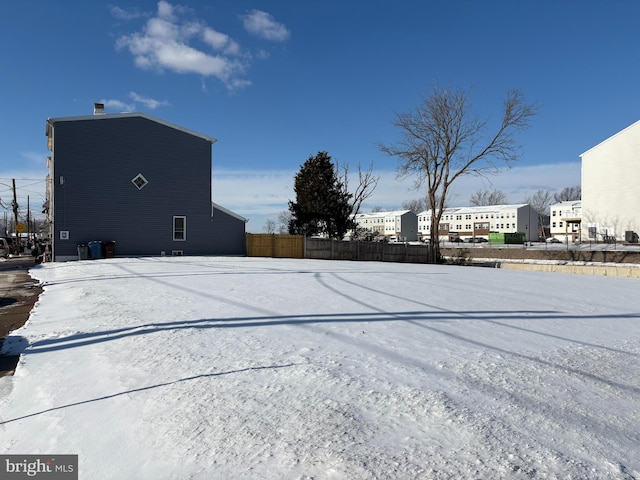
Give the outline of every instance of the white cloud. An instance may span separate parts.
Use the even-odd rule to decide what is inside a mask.
[[[213,201],[250,220],[246,230],[255,233],[262,231],[266,218],[277,220],[277,213],[288,209],[288,200],[294,200],[293,179],[298,170],[258,171],[213,170]],[[540,189],[556,192],[567,186],[580,185],[580,162],[526,166],[517,166],[487,180],[470,176],[462,177],[453,184],[449,204],[451,206],[467,206],[472,194],[480,189],[496,189],[504,191],[507,195],[509,203],[520,203],[528,196]],[[425,195],[424,190],[415,191],[413,178],[398,179],[394,171],[388,170],[373,172],[381,178],[372,196],[363,205],[362,211],[366,212],[376,207],[390,210],[400,208],[404,201],[420,198]]]
[[[167,100],[158,100],[138,94],[138,93],[131,91],[128,96],[134,103],[127,102],[117,99],[101,99],[100,102],[104,104],[106,110],[119,113],[127,113],[137,111],[139,110],[137,106],[139,103],[146,108],[152,110],[161,107],[171,105]]]
[[[203,41],[211,46],[215,50],[219,50],[228,55],[239,55],[241,52],[239,44],[234,41],[227,35],[219,32],[209,27],[204,27],[202,30],[202,37]]]
[[[127,21],[135,19],[146,16],[146,14],[138,12],[137,10],[129,10],[116,6],[111,6],[110,9],[112,16],[118,19]]]
[[[519,203],[540,189],[555,193],[566,187],[580,184],[580,162],[523,166],[516,166],[497,175],[485,178],[470,176],[462,176],[452,184],[449,194],[448,206],[468,206],[471,195],[481,189],[490,190],[501,190],[507,195],[507,202],[515,204]],[[364,205],[364,209],[376,207],[389,208],[400,208],[404,201],[422,198],[426,195],[426,190],[422,188],[416,191],[414,178],[398,179],[395,172],[391,171],[378,172],[381,178],[378,187],[370,200]]]
[[[243,53],[239,44],[230,37],[199,20],[191,20],[185,17],[192,12],[183,7],[173,5],[165,1],[160,1],[156,12],[139,31],[119,37],[116,42],[116,49],[127,49],[133,57],[135,65],[141,69],[162,71],[168,70],[181,74],[196,74],[206,77],[214,77],[221,81],[231,90],[241,88],[250,85],[250,81],[243,78],[249,66],[251,55]],[[286,29],[268,17],[251,24],[261,32],[263,37],[271,39],[282,37]],[[121,11],[112,9],[113,15],[122,15]]]
[[[118,46],[122,47],[126,46],[134,57],[135,65],[143,69],[156,69],[160,71],[167,69],[183,74],[195,73],[206,77],[211,76],[216,77],[228,86],[233,85],[235,78],[245,73],[245,65],[239,60],[217,55],[212,55],[192,47],[180,38],[180,34],[173,28],[176,26],[157,21],[151,21],[144,33],[138,33],[119,39]]]
[[[241,210],[246,213],[254,213],[267,214],[271,212],[286,209],[288,201],[293,198],[293,179],[296,172],[284,170],[272,171],[242,171],[213,169],[213,201],[229,208]]]
[[[158,1],[158,17],[165,19],[169,21],[175,21],[176,19],[173,13],[174,9],[172,5],[165,1]]]
[[[115,99],[101,99],[99,103],[104,103],[105,109],[114,110],[118,112],[132,112],[136,110],[135,104],[128,103]]]
[[[133,91],[129,93],[129,97],[137,103],[140,103],[146,107],[150,109],[155,109],[162,106],[168,106],[171,104],[165,100],[159,101],[161,100],[156,100],[151,98],[142,96]]]
[[[259,10],[254,10],[242,16],[244,28],[250,33],[256,36],[267,40],[279,42],[287,40],[290,36],[290,32],[283,24],[276,22],[270,14]]]
[[[41,153],[43,152],[25,151],[20,151],[19,153],[20,157],[24,160],[27,166],[44,167],[46,160],[46,158],[51,154],[47,152]]]

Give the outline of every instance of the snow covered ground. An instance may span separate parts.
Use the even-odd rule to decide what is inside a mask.
[[[45,287],[28,323],[5,342],[3,353],[23,353],[15,376],[0,378],[0,454],[79,454],[81,479],[402,479],[495,478],[623,479],[640,478],[640,308],[638,279],[510,271],[489,268],[257,258],[167,257],[159,258],[122,258],[42,265],[30,271]]]

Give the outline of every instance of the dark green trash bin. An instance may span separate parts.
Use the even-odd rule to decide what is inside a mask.
[[[90,258],[89,255],[89,247],[85,244],[79,244],[77,248],[78,250],[78,256],[79,260],[86,260]]]

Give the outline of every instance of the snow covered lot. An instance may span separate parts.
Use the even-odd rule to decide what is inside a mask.
[[[79,454],[81,479],[402,479],[495,478],[640,479],[640,282],[636,279],[525,272],[469,267],[255,258],[165,257],[161,258],[125,258],[43,265],[30,271],[45,287],[28,323],[5,342],[3,353],[23,352],[15,377],[0,378],[0,453],[41,454]]]

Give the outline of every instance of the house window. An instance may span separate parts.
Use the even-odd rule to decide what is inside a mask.
[[[145,187],[148,183],[147,179],[141,174],[139,174],[131,180],[134,185],[140,190]]]
[[[173,216],[173,241],[186,241],[186,216]]]

